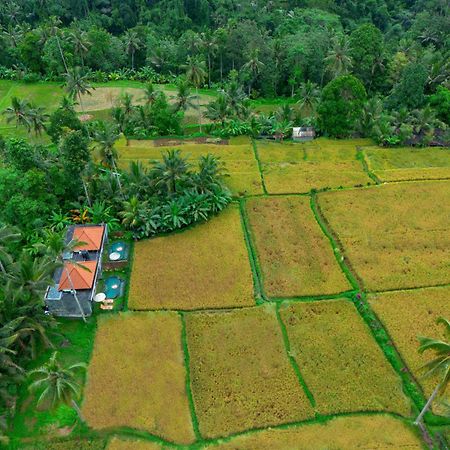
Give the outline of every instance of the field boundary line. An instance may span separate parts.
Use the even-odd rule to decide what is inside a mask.
[[[186,325],[184,313],[178,313],[180,318],[182,327],[181,332],[181,339],[186,373],[185,378],[186,393],[188,398],[189,407],[192,423],[194,434],[197,441],[202,439],[202,437],[199,428],[199,424],[195,409],[195,407],[191,385],[190,366],[190,357],[187,340]]]
[[[246,244],[252,272],[255,291],[255,299],[257,305],[267,300],[264,290],[262,272],[259,263],[256,249],[253,244],[251,230],[246,209],[246,199],[241,199],[239,202],[239,207],[243,231]]]
[[[351,300],[354,294],[358,293],[358,290],[348,290],[337,293],[320,295],[311,295],[285,296],[287,297],[279,296],[269,296],[268,301],[276,303],[281,303],[285,301],[296,302],[309,302],[325,300],[341,299],[345,298]]]
[[[319,206],[316,193],[312,193],[310,199],[310,206],[314,216],[322,231],[332,245],[333,254],[341,269],[344,273],[353,289],[360,290],[363,285],[362,281],[358,276],[354,270],[345,254],[345,250],[339,239],[332,230],[332,228],[328,221],[323,214]]]
[[[382,180],[374,173],[370,167],[369,162],[367,161],[365,152],[363,147],[357,146],[356,149],[356,159],[361,162],[363,170],[368,176],[371,179],[377,184],[382,184]]]
[[[281,317],[279,310],[281,304],[275,304],[275,310],[276,316],[282,335],[283,342],[287,356],[300,384],[312,407],[315,408],[316,406],[316,402],[314,397],[311,391],[308,387],[304,378],[301,373],[298,363],[292,355],[291,350],[290,343],[286,327]]]
[[[408,291],[422,290],[426,289],[441,288],[445,288],[450,287],[450,283],[441,283],[443,284],[428,285],[424,285],[413,287],[404,287],[382,290],[366,290],[365,292],[368,294],[377,294],[390,293]]]
[[[256,141],[253,137],[251,140],[254,156],[256,160],[261,180],[263,191],[264,194],[268,194],[268,192],[266,188],[265,181],[262,168],[262,164],[259,157],[259,154],[257,146]]]

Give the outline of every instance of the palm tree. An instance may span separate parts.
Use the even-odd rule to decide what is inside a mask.
[[[15,228],[5,225],[0,227],[0,270],[4,276],[6,274],[6,270],[5,266],[12,263],[13,259],[11,254],[9,250],[9,245],[17,243],[20,239],[21,236],[19,231]]]
[[[74,48],[74,53],[80,58],[81,62],[81,66],[84,67],[84,55],[87,54],[92,44],[89,40],[86,32],[80,29],[76,26],[69,34],[69,38]]]
[[[36,369],[32,370],[28,373],[29,378],[36,379],[30,384],[29,388],[30,392],[39,394],[37,405],[41,405],[44,401],[48,401],[51,410],[62,404],[71,405],[77,413],[80,419],[82,419],[81,411],[75,399],[80,395],[80,386],[77,380],[76,371],[87,367],[84,363],[78,363],[65,368],[57,361],[57,352],[54,352],[47,363]]]
[[[203,60],[189,56],[186,65],[184,66],[186,70],[186,78],[188,82],[196,88],[197,103],[197,107],[199,112],[199,117],[200,133],[202,130],[201,119],[202,113],[200,107],[198,91],[199,87],[204,83],[206,75],[205,68],[205,63]]]
[[[158,187],[164,186],[169,194],[173,194],[177,192],[177,184],[181,181],[185,179],[189,168],[189,164],[186,159],[181,156],[180,150],[172,149],[162,154],[162,161],[155,161],[155,164],[151,171],[151,175],[155,181],[155,185]]]
[[[158,96],[159,95],[159,91],[155,89],[153,83],[147,83],[144,89],[144,100],[147,105],[153,104]]]
[[[189,83],[185,79],[181,78],[177,84],[177,94],[175,98],[176,99],[175,104],[175,111],[177,112],[181,110],[185,111],[189,108],[197,109],[197,105],[193,104],[193,100],[198,98],[196,96],[191,94]]]
[[[145,224],[143,220],[144,215],[143,213],[147,206],[147,201],[140,201],[137,196],[132,196],[128,201],[123,201],[123,210],[119,214],[122,218],[122,223],[127,229],[136,230],[142,228]]]
[[[211,78],[212,62],[212,58],[216,53],[218,49],[218,46],[216,38],[214,35],[208,32],[209,33],[201,33],[200,41],[199,46],[206,51],[208,64],[208,87],[211,88]]]
[[[248,96],[250,96],[251,89],[259,74],[261,70],[265,65],[264,63],[259,60],[259,49],[254,47],[251,51],[248,57],[248,61],[241,67],[245,70],[248,70],[252,74],[252,78],[249,84]]]
[[[29,113],[31,124],[36,136],[41,135],[43,130],[45,130],[45,123],[50,116],[45,112],[45,108],[38,106],[30,105]]]
[[[426,371],[423,378],[435,375],[440,377],[440,380],[419,415],[415,421],[416,426],[417,425],[421,424],[423,416],[427,411],[438,394],[442,395],[445,392],[450,380],[450,342],[432,338],[424,337],[420,337],[418,338],[420,345],[418,351],[421,354],[429,350],[433,351],[435,358],[423,366],[422,369]],[[450,339],[450,323],[447,319],[439,318],[436,322],[444,324],[446,337]]]
[[[307,110],[310,114],[314,114],[320,99],[320,90],[317,84],[309,80],[300,85],[300,99],[298,102],[301,111]]]
[[[66,73],[68,72],[68,68],[64,54],[62,49],[60,40],[61,32],[60,27],[62,23],[60,19],[55,16],[51,16],[45,26],[46,30],[45,34],[50,37],[51,36],[55,37],[57,44],[61,57]],[[44,34],[43,37],[44,39]]]
[[[66,84],[65,87],[68,94],[74,99],[78,96],[83,113],[84,109],[81,96],[87,94],[92,96],[91,89],[95,90],[89,82],[87,74],[83,74],[81,68],[78,66],[70,70],[68,70],[65,76],[66,80]]]
[[[331,42],[332,46],[324,60],[326,64],[327,70],[332,76],[334,78],[344,74],[348,73],[352,66],[352,60],[350,56],[350,42],[347,36],[344,34],[340,36],[334,36]]]
[[[123,197],[123,192],[119,174],[117,168],[118,153],[114,145],[120,136],[116,126],[112,123],[108,122],[100,122],[98,127],[95,130],[92,138],[95,143],[95,147],[99,150],[100,154],[101,163],[113,171],[112,173],[114,177],[116,177],[121,194]]]
[[[134,64],[135,52],[141,48],[142,43],[138,35],[135,31],[131,30],[127,30],[124,34],[123,38],[126,52],[131,55],[131,68],[134,69]]]
[[[2,113],[7,116],[7,124],[15,120],[16,127],[20,125],[26,127],[29,131],[31,127],[30,112],[30,104],[26,99],[22,100],[17,97],[11,97],[11,106],[7,108]]]
[[[222,92],[220,92],[216,99],[208,104],[205,113],[205,117],[215,122],[218,121],[224,126],[225,121],[229,115],[229,110],[228,103],[226,95]]]
[[[130,117],[133,112],[133,97],[129,92],[125,92],[121,94],[119,101],[119,105],[122,109],[124,114],[124,118],[127,119]]]
[[[229,82],[224,91],[224,93],[228,106],[230,113],[231,114],[238,117],[241,117],[245,108],[245,104],[248,99],[242,88],[237,81],[234,79]]]

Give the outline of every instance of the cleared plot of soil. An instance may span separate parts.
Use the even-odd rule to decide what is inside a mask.
[[[353,186],[364,185],[370,182],[370,178],[364,171],[361,162],[356,159],[356,146],[368,141],[335,141],[324,139],[317,140],[305,143],[278,143],[261,141],[257,142],[258,151],[262,164],[266,186],[269,193],[301,193],[316,189],[330,188],[344,186]]]
[[[450,178],[450,150],[446,148],[428,147],[430,148],[403,148],[387,149],[376,147],[369,147],[364,149],[369,168],[373,171],[376,176],[383,181],[393,181]]]
[[[270,429],[236,437],[227,442],[203,447],[207,449],[228,450],[322,450],[341,450],[360,449],[381,450],[392,449],[419,450],[424,449],[416,430],[401,420],[385,415],[372,415],[370,416],[342,417],[336,418],[322,424],[307,424],[300,426],[295,426],[284,429]]]
[[[304,295],[334,294],[350,289],[350,285],[335,259],[330,243],[321,230],[314,217],[309,204],[309,197],[288,197],[284,198],[260,198],[247,201],[247,209],[251,226],[262,271],[265,291],[268,296],[275,297],[284,297]]]
[[[221,308],[254,305],[252,276],[238,208],[232,205],[216,217],[205,223],[179,233],[136,243],[128,304],[131,309],[180,309],[185,310],[201,308]]]
[[[251,194],[258,194],[262,193],[261,178],[251,144],[237,145],[197,144],[192,143],[170,146],[163,146],[155,147],[152,141],[133,141],[127,147],[124,142],[118,146],[119,154],[119,166],[124,169],[128,169],[131,161],[140,161],[150,166],[152,161],[161,159],[161,155],[168,150],[175,148],[180,149],[184,157],[189,159],[190,164],[195,165],[200,157],[209,153],[219,157],[225,164],[228,175],[224,180],[227,185],[235,195]]]
[[[100,317],[84,395],[83,414],[88,424],[95,429],[118,427],[127,427],[146,431],[172,441],[184,444],[193,443],[194,437],[186,389],[186,377],[181,339],[181,321],[177,313],[160,312],[135,314],[129,313]]]
[[[321,211],[340,240],[353,268],[363,281],[366,288],[374,291],[444,284],[450,282],[450,252],[450,225],[449,221],[450,209],[450,182],[442,181],[428,181],[378,186],[369,189],[351,190],[319,194],[318,198]]]
[[[136,440],[114,437],[113,437],[106,448],[108,450],[162,450],[162,447],[157,443],[149,441],[141,440]]]
[[[390,365],[351,302],[347,300],[332,300],[316,302],[299,302],[281,306],[280,313],[287,330],[292,353],[298,364],[305,381],[316,401],[316,407],[319,412],[326,414],[356,411],[387,411],[409,416],[410,406],[402,391],[401,381]]]
[[[257,427],[262,427],[306,419],[314,415],[311,406],[288,359],[273,306],[267,305],[262,307],[249,308],[219,313],[192,313],[186,316],[186,328],[190,359],[191,382],[193,397],[201,434],[207,438],[222,436]]]
[[[369,295],[370,304],[387,329],[396,346],[406,363],[408,367],[419,381],[423,388],[427,397],[431,394],[439,379],[436,377],[422,379],[424,372],[419,368],[434,358],[434,353],[429,351],[421,355],[417,351],[419,344],[417,337],[422,336],[445,340],[444,326],[435,322],[440,317],[449,318],[450,292],[450,287],[429,288],[411,291],[401,291]],[[438,402],[434,402],[433,410],[439,411]],[[447,400],[450,401],[450,393],[447,393]]]

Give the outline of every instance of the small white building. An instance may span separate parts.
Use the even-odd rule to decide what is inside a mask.
[[[313,140],[315,137],[315,131],[313,127],[293,127],[293,133],[292,135],[294,140],[303,142]]]

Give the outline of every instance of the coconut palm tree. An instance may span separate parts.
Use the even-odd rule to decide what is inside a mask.
[[[125,47],[126,52],[131,55],[131,68],[134,69],[134,66],[135,52],[141,48],[142,43],[138,35],[135,31],[131,30],[127,30],[124,34],[123,39]]]
[[[261,70],[265,65],[264,63],[259,60],[259,48],[253,48],[248,56],[248,61],[241,68],[250,72],[252,76],[249,86],[248,95],[250,96],[251,89],[259,74]]]
[[[65,75],[66,81],[65,88],[67,93],[74,99],[78,97],[82,111],[84,112],[84,109],[81,96],[86,94],[88,95],[92,95],[91,90],[96,90],[89,82],[87,74],[83,73],[81,68],[77,66],[72,69],[67,71]]]
[[[300,91],[299,89],[300,99],[298,102],[301,111],[307,111],[311,114],[314,114],[320,99],[320,90],[317,84],[309,80],[300,85]]]
[[[215,35],[209,32],[205,33],[201,33],[200,38],[199,47],[205,51],[207,55],[208,66],[208,87],[211,88],[211,78],[212,62],[212,58],[216,53],[218,49],[218,44]]]
[[[81,30],[76,26],[69,34],[69,38],[74,48],[74,53],[80,58],[81,62],[81,66],[84,67],[84,57],[88,52],[92,44],[89,40],[87,33],[83,30]]]
[[[205,62],[197,57],[193,57],[189,56],[187,62],[184,66],[186,70],[186,78],[188,82],[196,88],[197,103],[197,107],[199,112],[199,117],[200,133],[202,129],[201,120],[202,113],[200,107],[198,90],[200,86],[204,83],[206,75],[205,68]]]
[[[218,121],[224,126],[225,121],[229,115],[229,110],[228,103],[226,95],[222,92],[220,92],[216,99],[208,104],[206,108],[205,117],[215,122]]]
[[[170,195],[177,192],[177,185],[186,178],[189,168],[189,164],[186,159],[181,156],[180,150],[174,150],[169,150],[162,155],[162,161],[155,161],[154,164],[155,164],[150,173],[155,182],[155,187],[164,187]]]
[[[95,147],[99,150],[101,163],[105,166],[112,170],[112,174],[116,179],[122,196],[123,196],[123,192],[119,174],[117,168],[118,153],[115,147],[115,142],[119,139],[120,135],[115,124],[108,122],[100,122],[98,127],[95,130],[92,137]]]
[[[246,102],[248,99],[242,88],[236,80],[232,79],[225,88],[224,93],[228,105],[229,113],[237,117],[242,117]]]
[[[77,413],[80,419],[82,419],[81,411],[76,401],[80,394],[80,386],[77,380],[77,371],[86,369],[85,363],[77,363],[66,368],[61,365],[57,359],[57,352],[54,352],[50,358],[45,364],[38,368],[28,372],[28,376],[34,380],[29,387],[30,392],[39,394],[37,401],[38,406],[47,401],[51,410],[63,404],[72,406]]]
[[[154,103],[158,96],[160,91],[159,91],[154,87],[153,83],[147,83],[144,89],[144,99],[143,99],[147,105],[150,105]]]
[[[19,231],[16,228],[9,226],[4,225],[0,227],[0,272],[4,275],[6,274],[6,270],[5,266],[12,263],[13,259],[10,251],[9,250],[9,246],[18,242],[21,236]]]
[[[177,112],[181,110],[185,111],[189,108],[197,109],[197,105],[192,102],[197,99],[197,95],[191,95],[190,85],[187,80],[181,78],[177,84],[177,94],[174,98],[175,98],[175,111]]]
[[[66,73],[68,72],[68,68],[66,60],[61,45],[61,41],[62,33],[60,27],[62,24],[61,20],[55,16],[51,16],[48,20],[45,26],[46,31],[42,34],[42,38],[48,39],[46,37],[55,37],[57,44]]]
[[[450,342],[427,337],[420,337],[418,338],[420,345],[418,351],[420,353],[431,350],[434,354],[434,359],[433,359],[421,368],[426,371],[423,377],[438,376],[440,380],[414,423],[417,425],[421,424],[424,414],[427,412],[435,398],[445,392],[450,380]],[[444,325],[446,338],[450,338],[450,321],[440,317],[436,322]]]
[[[350,42],[347,36],[343,34],[344,35],[338,36],[334,36],[331,41],[332,46],[324,60],[326,64],[327,70],[331,75],[334,78],[348,73],[352,66],[352,60],[350,56]]]
[[[16,97],[11,97],[11,106],[7,108],[2,113],[7,116],[7,123],[15,121],[16,126],[24,126],[28,131],[31,127],[30,112],[30,104],[27,100],[23,99],[23,100]]]
[[[29,112],[28,112],[31,124],[31,127],[34,131],[36,136],[41,135],[42,131],[46,129],[45,124],[49,117],[49,115],[45,112],[45,108],[38,106],[34,105],[30,105]]]

